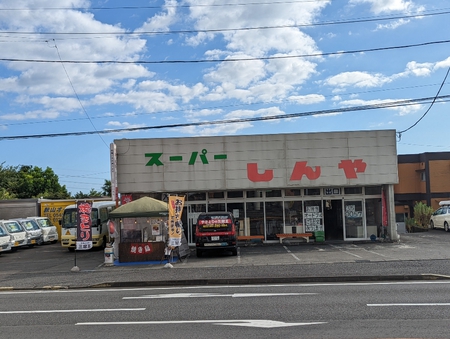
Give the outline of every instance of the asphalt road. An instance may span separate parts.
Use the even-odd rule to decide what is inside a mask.
[[[70,252],[60,247],[60,243],[21,249],[13,253],[3,253],[0,257],[0,289],[52,288],[76,288],[92,286],[136,286],[188,284],[192,285],[279,282],[399,280],[436,279],[448,279],[450,275],[450,249],[449,244],[450,234],[440,230],[431,230],[427,232],[402,235],[400,242],[316,243],[272,244],[241,246],[237,257],[227,254],[209,254],[201,258],[196,258],[194,249],[189,258],[178,263],[174,263],[172,268],[166,268],[164,264],[112,266],[104,266],[104,252],[98,250]],[[74,265],[80,268],[79,272],[71,272]]]
[[[448,338],[447,311],[449,307],[450,281],[422,281],[417,282],[325,283],[178,287],[57,290],[41,291],[3,291],[0,295],[1,335],[10,338],[24,338],[30,335],[49,339],[56,338],[97,337],[101,335],[111,339],[134,338],[255,338],[322,338],[326,339],[373,338]]]

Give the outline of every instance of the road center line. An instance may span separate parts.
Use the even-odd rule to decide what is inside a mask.
[[[120,309],[79,309],[57,310],[34,310],[12,311],[0,311],[0,314],[28,314],[49,313],[64,313],[85,312],[115,312],[120,311],[118,312],[129,311],[143,311],[147,308],[122,308]]]
[[[388,304],[367,304],[367,306],[372,307],[384,307],[403,306],[450,306],[450,303],[392,303]]]

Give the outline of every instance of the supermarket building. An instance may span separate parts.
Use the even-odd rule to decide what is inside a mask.
[[[188,243],[194,244],[195,223],[200,212],[209,211],[231,211],[240,222],[240,235],[262,235],[265,242],[278,241],[276,234],[324,231],[325,241],[341,240],[351,241],[382,237],[387,233],[392,240],[398,240],[395,220],[394,185],[398,183],[398,171],[395,129],[394,130],[362,131],[231,136],[174,138],[118,139],[111,145],[111,172],[113,195],[136,200],[144,195],[163,200],[169,195],[185,195],[183,223]]]

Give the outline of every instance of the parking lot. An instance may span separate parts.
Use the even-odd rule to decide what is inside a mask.
[[[248,245],[242,244],[239,248],[238,256],[233,256],[229,253],[209,253],[200,258],[195,257],[195,249],[191,247],[191,255],[180,263],[174,264],[185,267],[207,267],[261,265],[288,265],[345,262],[416,260],[450,259],[450,233],[442,230],[431,230],[427,232],[406,234],[402,234],[400,242],[366,242],[302,243],[285,241],[282,245],[277,243],[267,244],[252,243]],[[15,252],[3,252],[0,256],[1,276],[7,272],[60,272],[69,271],[74,265],[79,266],[81,270],[101,270],[106,269],[103,250],[96,250],[70,252],[58,243],[19,249]],[[157,268],[164,265],[153,261],[151,266]],[[148,267],[150,263],[143,263],[135,267],[144,266]]]

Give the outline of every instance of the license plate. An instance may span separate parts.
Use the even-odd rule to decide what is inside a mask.
[[[19,242],[16,241],[14,244],[15,247],[19,246]]]
[[[213,241],[217,241],[221,238],[218,236],[211,236],[211,240]]]
[[[35,244],[36,242],[36,240],[31,240],[31,244]]]

